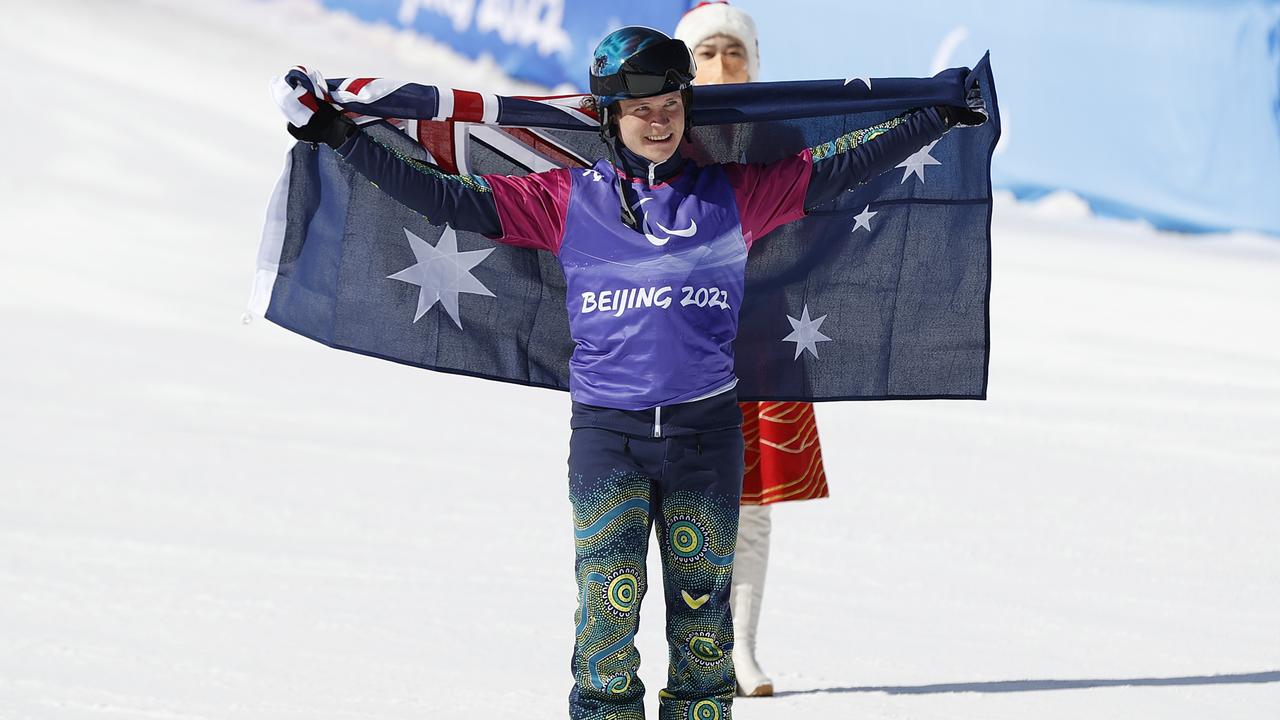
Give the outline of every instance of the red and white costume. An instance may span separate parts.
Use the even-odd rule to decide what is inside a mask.
[[[740,402],[742,411],[746,469],[741,500],[742,505],[766,505],[778,502],[824,498],[829,496],[814,409],[812,403],[790,402]]]

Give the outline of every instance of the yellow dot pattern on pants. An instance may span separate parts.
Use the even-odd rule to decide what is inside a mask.
[[[575,572],[579,585],[573,665],[575,686],[569,702],[575,717],[609,717],[618,720],[643,720],[643,686],[636,672],[640,660],[633,641],[645,586],[645,552],[653,522],[662,528],[657,539],[663,562],[664,583],[677,594],[668,608],[668,640],[671,645],[668,691],[660,694],[660,716],[665,720],[729,720],[734,687],[729,652],[733,639],[727,604],[734,547],[738,500],[736,491],[675,490],[655,497],[653,481],[625,469],[611,468],[606,472],[570,476],[570,498],[574,506]],[[689,644],[694,637],[703,638],[694,653]],[[741,481],[737,476],[724,481],[725,489]],[[692,707],[700,703],[698,713],[691,714]]]
[[[607,692],[611,694],[621,694],[627,691],[631,687],[632,675],[629,673],[625,673],[611,679],[608,683],[607,688]]]
[[[635,575],[630,573],[625,573],[614,578],[610,583],[607,590],[607,597],[610,604],[615,610],[624,613],[630,612],[635,606],[637,598],[637,579]]]
[[[688,559],[696,557],[702,552],[705,542],[702,530],[690,520],[680,520],[671,524],[669,532],[672,550],[679,558]]]
[[[688,716],[689,720],[721,720],[723,714],[721,706],[718,701],[711,699],[705,699],[697,702],[690,706]]]
[[[688,645],[690,650],[695,657],[703,662],[714,663],[723,658],[724,654],[713,638],[702,636],[694,636],[689,641]]]

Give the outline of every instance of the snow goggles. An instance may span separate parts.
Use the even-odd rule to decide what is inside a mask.
[[[692,53],[681,40],[670,40],[656,44],[637,53],[626,60],[615,74],[601,77],[593,75],[590,80],[592,95],[604,98],[642,98],[685,89],[691,85],[696,73],[696,66]]]

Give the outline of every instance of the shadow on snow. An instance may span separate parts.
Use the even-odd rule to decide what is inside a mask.
[[[1280,671],[1258,673],[1158,678],[1054,680],[1022,680],[940,684],[909,686],[852,686],[775,692],[775,697],[831,693],[870,693],[879,692],[891,694],[992,693],[1026,692],[1114,687],[1144,687],[1237,684],[1254,684],[1280,682]]]

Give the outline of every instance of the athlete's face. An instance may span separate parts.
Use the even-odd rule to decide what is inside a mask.
[[[696,85],[710,85],[748,82],[748,61],[747,50],[740,40],[724,35],[715,35],[701,42],[694,50],[697,66]]]
[[[623,99],[618,102],[617,112],[618,134],[625,147],[653,163],[660,163],[667,160],[676,152],[683,135],[685,124],[685,110],[680,91],[639,99]]]

